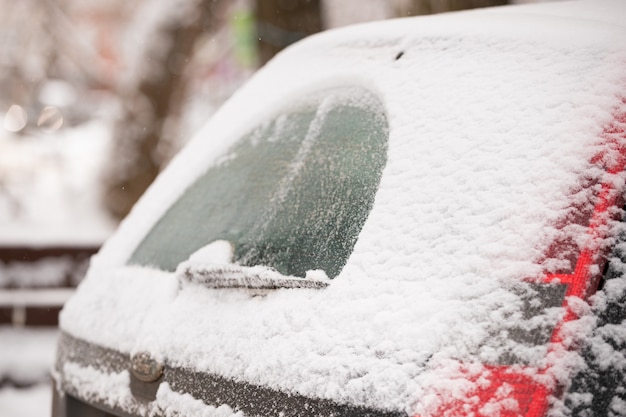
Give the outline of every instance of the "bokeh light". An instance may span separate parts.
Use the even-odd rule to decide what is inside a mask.
[[[47,133],[52,133],[56,131],[62,127],[63,123],[63,116],[61,112],[57,107],[51,106],[46,106],[41,112],[37,121],[37,126],[43,131]]]
[[[4,129],[10,132],[18,132],[22,130],[26,126],[28,119],[27,113],[23,107],[16,104],[13,104],[6,113],[4,118],[3,125]]]

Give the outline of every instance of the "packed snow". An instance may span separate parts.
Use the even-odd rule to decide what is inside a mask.
[[[552,366],[554,380],[567,381],[580,361],[577,353],[563,350],[547,353],[547,346],[503,345],[493,335],[522,324],[522,299],[515,290],[521,281],[570,267],[568,258],[545,257],[555,239],[579,236],[582,226],[560,227],[574,206],[594,195],[593,180],[623,184],[623,174],[609,175],[591,162],[602,149],[600,133],[623,106],[626,23],[623,5],[618,1],[572,4],[568,12],[575,20],[560,19],[554,6],[464,13],[359,26],[314,37],[280,55],[229,101],[159,177],[93,262],[87,278],[61,314],[61,329],[74,337],[126,353],[145,351],[173,366],[197,369],[237,380],[307,396],[425,416],[437,410],[444,396],[461,397],[469,388],[468,374],[480,375],[484,363],[498,362],[504,350],[538,367]],[[372,210],[344,269],[325,290],[279,289],[261,297],[242,292],[213,289],[194,282],[183,286],[175,274],[126,263],[139,243],[182,192],[245,134],[278,113],[288,112],[308,95],[334,86],[360,86],[381,97],[389,123],[388,159]],[[100,384],[122,376],[77,369],[68,363],[61,371],[88,397]],[[582,318],[565,325],[566,346],[593,328],[587,303],[570,301]],[[540,325],[554,325],[564,311],[555,307],[539,317]],[[575,16],[597,16],[602,8],[615,9],[604,18],[611,25]],[[112,401],[124,401],[128,394],[117,387],[106,390]],[[509,406],[496,400],[484,413],[494,417]]]
[[[234,253],[234,249],[231,243],[224,240],[217,240],[202,247],[190,255],[189,261],[193,263],[223,264],[228,264],[232,263]]]
[[[58,336],[58,329],[39,329],[15,328],[0,326],[0,381],[6,380],[18,385],[28,385],[47,380],[51,368],[54,362],[56,341]]]
[[[24,417],[49,416],[51,411],[52,392],[49,380],[50,372],[54,363],[56,342],[59,334],[58,329],[34,328],[18,328],[0,325],[0,416],[7,417]],[[0,293],[0,304],[4,303]]]
[[[10,387],[0,390],[0,415],[8,417],[24,417],[49,416],[51,411],[52,391],[49,384],[40,384],[25,389],[21,389]]]
[[[129,387],[130,376],[128,371],[123,371],[119,373],[105,373],[93,367],[83,367],[77,364],[69,362],[63,365],[63,374],[67,381],[74,387],[79,387],[83,399],[97,401],[101,398],[101,393],[106,392],[110,394],[104,402],[105,406],[124,408],[140,415],[160,415],[166,417],[188,416],[207,417],[244,417],[243,413],[236,412],[226,405],[216,407],[208,406],[199,400],[193,398],[188,394],[183,394],[172,391],[167,383],[161,385],[157,393],[156,400],[148,404],[137,404],[134,399]]]

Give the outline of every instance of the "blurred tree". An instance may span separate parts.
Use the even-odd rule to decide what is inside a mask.
[[[50,104],[46,102],[46,88],[49,82],[63,80],[62,84],[66,91],[83,89],[87,86],[97,85],[104,89],[111,86],[99,69],[100,58],[81,37],[81,34],[67,16],[67,0],[25,0],[18,2],[0,1],[0,22],[2,29],[0,40],[0,111],[4,112],[12,106],[21,109],[20,121],[15,128],[4,128],[14,133],[27,134],[41,130],[39,122],[43,115],[43,108]],[[76,108],[63,108],[63,117],[65,126],[77,124],[85,119],[83,112]]]
[[[223,25],[224,11],[230,3],[223,0],[190,0],[186,1],[144,0],[136,14],[142,32],[133,37],[141,41],[142,51],[128,72],[128,79],[122,84],[119,92],[123,103],[121,113],[114,128],[114,142],[112,159],[105,174],[105,206],[116,218],[123,218],[158,174],[170,155],[168,144],[177,131],[177,123],[186,94],[189,73],[187,66],[202,35],[208,32],[215,32]],[[505,4],[508,0],[395,0],[381,3],[382,0],[354,0],[338,2],[327,0],[253,0],[256,21],[258,54],[261,65],[286,46],[326,27],[321,8],[367,7],[370,2],[376,1],[389,15],[406,16]]]
[[[114,217],[123,218],[130,210],[136,201],[155,178],[169,155],[164,146],[167,142],[167,135],[174,135],[177,117],[180,113],[187,86],[186,65],[191,59],[196,42],[202,34],[215,29],[225,2],[218,0],[170,1],[150,0],[145,2],[137,15],[140,20],[138,38],[143,41],[143,50],[134,64],[129,68],[129,75],[120,87],[122,100],[121,113],[114,127],[114,139],[112,159],[105,174],[105,206]]]
[[[509,4],[509,0],[401,0],[396,3],[396,16],[408,16],[421,15],[476,8],[484,7],[497,6]]]
[[[260,64],[264,64],[283,48],[309,35],[323,30],[320,0],[256,0],[255,12],[257,21],[257,29]]]

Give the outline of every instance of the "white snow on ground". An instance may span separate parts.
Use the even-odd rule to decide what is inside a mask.
[[[51,409],[51,387],[49,383],[49,376],[54,360],[58,330],[45,328],[23,328],[0,327],[0,380],[11,381],[0,389],[0,417],[45,417],[50,415]],[[28,388],[16,388],[10,384],[28,385]]]
[[[101,244],[114,230],[115,224],[106,214],[100,202],[99,177],[107,152],[109,141],[109,129],[103,121],[97,119],[86,124],[57,131],[54,135],[39,134],[16,136],[6,132],[0,132],[0,231],[0,244],[5,246],[20,245],[96,245]]]
[[[547,15],[520,6],[519,11],[458,14],[361,26],[308,39],[265,67],[216,116],[154,184],[95,261],[88,277],[62,314],[62,329],[81,339],[130,353],[146,350],[176,366],[193,367],[236,379],[309,396],[374,407],[427,413],[437,408],[438,391],[460,397],[469,382],[459,370],[459,361],[480,364],[493,357],[492,333],[506,327],[521,300],[503,287],[522,279],[540,276],[551,265],[539,262],[560,230],[554,224],[566,217],[584,177],[603,175],[589,163],[599,150],[599,135],[622,102],[625,25],[608,25],[584,19],[571,21],[550,16],[556,9],[546,7]],[[378,94],[386,108],[390,126],[388,160],[373,209],[346,266],[326,290],[279,290],[264,297],[251,297],[246,293],[216,291],[197,285],[181,286],[174,274],[124,265],[145,234],[189,184],[221,156],[241,136],[279,112],[293,110],[292,102],[324,88],[356,84]],[[557,371],[567,375],[572,358],[561,351],[548,359],[562,365]],[[520,354],[546,366],[545,348],[526,352],[520,347]],[[617,9],[608,20],[626,16],[621,1],[600,3]],[[569,14],[583,16],[586,7],[596,10],[597,1],[571,7]],[[603,178],[623,184],[623,177]]]
[[[9,387],[0,390],[0,415],[4,417],[47,417],[51,415],[52,390],[50,384],[41,384],[28,388],[20,389]]]
[[[7,379],[19,385],[33,384],[47,379],[54,361],[58,330],[54,328],[24,328],[0,327],[0,380]]]

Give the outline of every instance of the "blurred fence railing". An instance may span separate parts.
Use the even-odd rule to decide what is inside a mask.
[[[57,326],[59,312],[85,274],[90,257],[97,252],[99,246],[56,246],[38,247],[16,246],[0,246],[0,325],[27,326]]]

